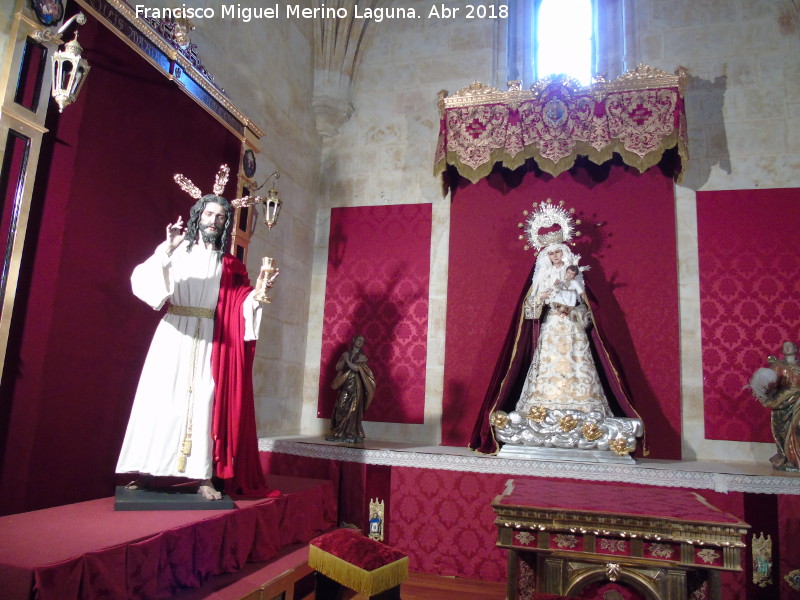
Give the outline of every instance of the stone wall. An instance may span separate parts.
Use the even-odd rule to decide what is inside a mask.
[[[420,18],[386,20],[371,24],[354,91],[354,114],[335,137],[324,140],[320,181],[320,194],[306,360],[302,430],[303,434],[320,434],[327,430],[328,421],[316,418],[330,212],[332,207],[417,203],[433,203],[425,425],[403,425],[369,422],[367,434],[371,439],[388,439],[438,444],[442,397],[449,221],[449,198],[443,198],[440,181],[432,176],[433,160],[439,125],[437,94],[442,89],[454,92],[476,80],[493,83],[498,54],[495,49],[502,35],[499,21],[457,18],[428,18],[431,1],[393,2],[394,7],[415,9]],[[461,7],[462,15],[464,2],[444,2],[436,6]]]
[[[5,59],[5,50],[9,37],[13,21],[13,17],[17,4],[16,0],[0,0],[0,58]]]
[[[199,25],[192,35],[205,65],[227,91],[232,101],[265,133],[260,141],[255,180],[260,183],[275,170],[281,173],[276,185],[283,203],[278,224],[269,232],[264,225],[262,212],[249,248],[247,267],[254,281],[263,255],[276,258],[281,273],[271,296],[274,300],[265,309],[254,369],[256,409],[260,435],[275,435],[297,431],[299,427],[317,204],[317,190],[320,159],[320,140],[310,108],[313,84],[312,20],[292,19],[249,21],[216,19]]]

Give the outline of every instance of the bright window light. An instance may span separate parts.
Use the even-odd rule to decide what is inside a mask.
[[[537,78],[541,79],[550,75],[563,73],[581,82],[583,86],[590,85],[592,74],[593,23],[592,0],[541,0],[537,14],[536,53],[535,59]]]

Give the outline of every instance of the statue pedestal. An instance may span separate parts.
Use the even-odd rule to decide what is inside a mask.
[[[569,448],[536,447],[505,444],[501,449],[497,456],[501,458],[537,460],[607,463],[624,464],[635,464],[635,460],[628,454],[620,456],[608,449],[604,450],[589,450]]]
[[[643,435],[643,425],[640,419],[609,416],[596,412],[535,408],[525,413],[514,411],[507,413],[500,411],[493,412],[491,418],[497,440],[505,443],[498,456],[534,459],[624,463],[630,464],[635,461],[629,455],[636,449],[637,439]]]
[[[179,510],[231,510],[236,508],[231,498],[225,495],[219,500],[208,500],[193,491],[167,491],[151,489],[128,489],[123,486],[116,486],[114,511],[156,511]]]

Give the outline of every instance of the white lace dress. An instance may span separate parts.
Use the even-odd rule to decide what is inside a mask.
[[[593,359],[586,327],[588,315],[585,304],[580,304],[563,315],[560,311],[545,308],[546,301],[542,297],[542,290],[552,289],[555,280],[564,281],[565,266],[550,269],[539,284],[532,286],[530,295],[526,300],[526,318],[540,318],[544,315],[532,360],[516,410],[526,414],[531,407],[539,406],[552,410],[575,410],[585,412],[600,412],[607,416],[612,415]]]

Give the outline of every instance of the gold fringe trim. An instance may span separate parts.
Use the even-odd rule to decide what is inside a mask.
[[[613,138],[606,146],[598,150],[587,142],[577,141],[571,153],[555,162],[542,156],[534,144],[527,145],[513,157],[502,148],[492,150],[487,160],[474,168],[462,163],[456,151],[448,150],[445,157],[441,158],[434,166],[434,176],[442,176],[448,165],[454,166],[460,175],[468,180],[473,184],[489,175],[497,163],[511,170],[519,168],[529,159],[533,159],[541,170],[555,177],[572,167],[579,156],[583,156],[595,164],[602,165],[613,157],[614,152],[619,154],[625,164],[635,168],[641,173],[659,163],[665,151],[677,147],[682,162],[681,169],[675,178],[679,183],[689,160],[688,150],[679,135],[678,131],[674,131],[662,138],[658,147],[642,156],[625,149],[622,141]]]
[[[371,571],[367,571],[310,544],[309,549],[308,565],[312,568],[340,584],[345,586],[352,590],[372,596],[399,585],[408,578],[408,560],[407,556]]]

